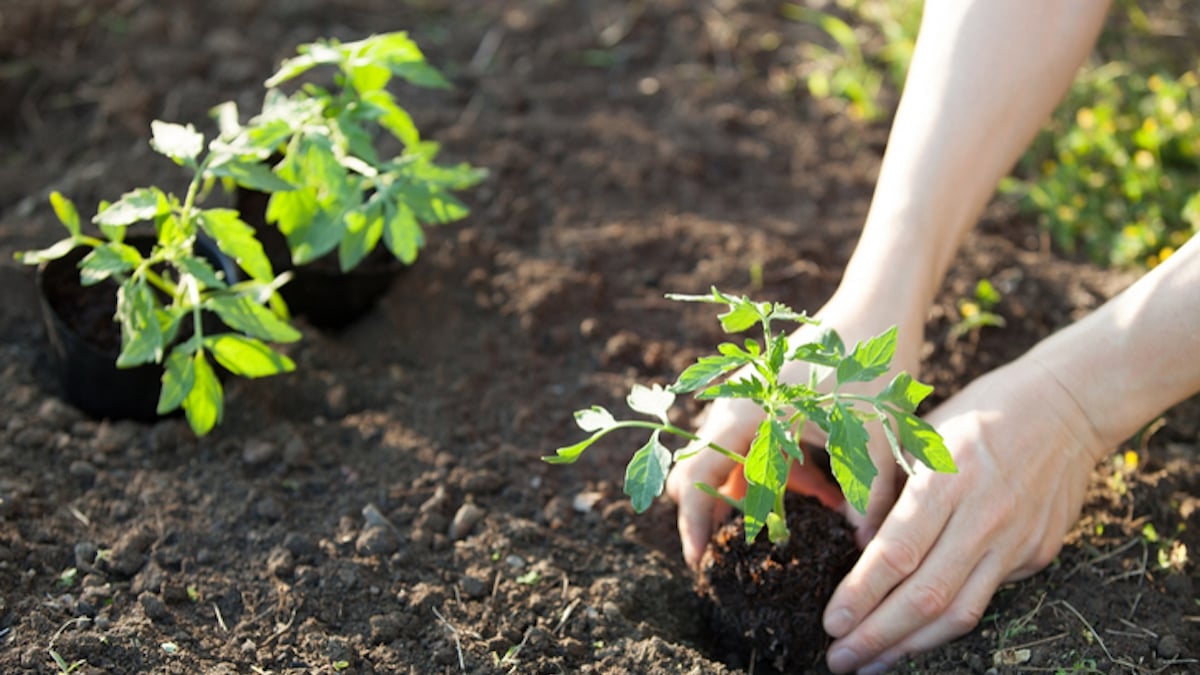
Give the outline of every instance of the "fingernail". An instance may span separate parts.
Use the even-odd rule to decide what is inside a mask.
[[[858,670],[858,675],[880,675],[886,671],[890,666],[890,664],[882,661],[876,661]]]
[[[824,627],[827,633],[833,637],[838,638],[842,637],[850,631],[853,626],[854,618],[850,611],[844,608],[840,608],[829,614],[824,622]]]
[[[857,654],[848,648],[844,647],[839,647],[827,655],[827,664],[830,670],[837,672],[849,672],[858,661]]]

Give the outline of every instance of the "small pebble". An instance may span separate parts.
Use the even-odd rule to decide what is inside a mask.
[[[460,581],[460,585],[463,592],[469,599],[479,599],[485,596],[488,591],[488,584],[486,580],[473,576],[468,575],[463,577]]]
[[[1178,638],[1174,634],[1166,633],[1158,641],[1156,645],[1156,653],[1160,658],[1169,659],[1173,659],[1179,657],[1182,652],[1182,646]]]
[[[291,578],[296,566],[294,557],[292,553],[288,548],[282,547],[276,547],[271,552],[268,558],[267,565],[268,572],[274,577],[285,580]]]
[[[375,504],[370,503],[362,508],[362,514],[367,527],[394,527],[390,521],[379,509]]]
[[[484,509],[473,503],[467,502],[460,507],[454,516],[449,526],[448,535],[452,540],[460,540],[467,536],[474,527],[484,516],[486,512]]]
[[[366,528],[359,536],[355,543],[355,550],[360,555],[389,555],[395,552],[399,547],[399,539],[393,528],[376,526]]]
[[[165,604],[154,594],[147,592],[139,595],[138,600],[147,618],[156,623],[163,623],[169,621],[171,617],[170,613]]]
[[[278,453],[278,447],[274,444],[264,440],[253,439],[249,441],[243,446],[242,453],[242,458],[244,463],[252,467],[262,466],[275,460]]]

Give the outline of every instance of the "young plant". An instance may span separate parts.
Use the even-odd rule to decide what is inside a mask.
[[[707,449],[721,454],[742,465],[747,483],[745,498],[733,501],[711,486],[698,483],[697,487],[744,512],[747,541],[753,541],[765,527],[772,542],[781,543],[789,538],[783,504],[789,472],[794,463],[806,461],[800,439],[805,424],[811,422],[825,432],[832,471],[848,502],[861,513],[866,510],[871,482],[878,472],[868,452],[866,422],[879,421],[897,462],[911,474],[901,447],[934,471],[954,472],[955,466],[937,430],[914,414],[916,407],[933,389],[900,372],[875,396],[844,391],[844,385],[873,381],[888,371],[896,348],[896,327],[861,343],[848,352],[837,332],[827,329],[816,342],[791,346],[785,332],[774,328],[779,323],[817,324],[814,320],[779,303],[755,302],[743,297],[728,296],[714,288],[708,296],[668,295],[675,300],[726,305],[729,309],[718,318],[727,333],[739,333],[758,325],[762,339],[746,338],[741,345],[731,342],[720,344],[717,355],[705,356],[684,371],[671,387],[634,385],[627,401],[630,408],[654,420],[618,420],[600,405],[575,412],[576,423],[591,436],[580,442],[560,449],[543,460],[554,464],[571,463],[599,439],[616,429],[639,428],[652,430],[649,441],[635,453],[627,468],[624,488],[637,512],[644,512],[662,491],[671,465]],[[726,398],[753,400],[765,415],[745,457],[670,423],[668,412],[677,394],[690,392],[703,400]],[[788,361],[802,361],[812,365],[808,383],[791,383],[781,380],[782,369]],[[672,452],[661,442],[664,433],[703,443],[697,450]],[[818,391],[823,372],[834,376],[832,392]]]
[[[979,279],[976,285],[973,298],[960,298],[957,305],[961,319],[951,327],[951,336],[956,339],[980,330],[985,326],[1002,327],[1006,325],[1004,318],[992,311],[1002,298],[999,292],[988,279]]]
[[[115,364],[123,369],[152,362],[165,365],[157,413],[165,414],[182,407],[195,434],[204,435],[223,417],[224,395],[213,361],[235,375],[255,378],[293,370],[294,363],[264,342],[292,342],[301,334],[263,303],[273,300],[284,279],[276,277],[252,229],[231,209],[199,207],[204,194],[216,179],[228,179],[254,189],[285,189],[289,187],[252,156],[216,142],[205,152],[205,137],[192,127],[154,121],[151,144],[155,150],[191,171],[192,177],[183,199],[154,186],[131,190],[112,203],[102,202],[93,219],[103,237],[85,233],[76,206],[56,191],[50,196],[51,206],[69,235],[46,249],[17,254],[24,263],[37,264],[60,258],[79,246],[92,249],[80,263],[80,283],[87,287],[110,279],[117,283],[115,321],[121,325],[121,348]],[[251,279],[238,283],[226,278],[195,250],[198,236],[209,237],[223,253],[238,263]],[[153,223],[155,238],[148,252],[125,243],[128,227],[146,221]],[[206,311],[217,314],[229,330],[208,335],[200,315]]]
[[[445,166],[435,163],[439,145],[422,139],[412,118],[387,88],[394,76],[421,87],[448,88],[450,83],[427,62],[415,42],[399,31],[344,44],[333,39],[299,46],[299,55],[287,60],[265,84],[268,88],[261,112],[242,127],[235,104],[227,102],[215,110],[226,144],[275,159],[274,174],[297,188],[272,194],[265,217],[285,235],[295,264],[304,265],[336,249],[342,272],[353,268],[382,241],[395,257],[408,265],[414,262],[424,242],[423,226],[451,223],[468,215],[468,208],[451,193],[477,184],[486,173],[469,165]],[[319,66],[336,68],[333,90],[307,83],[289,95],[276,88]],[[387,157],[381,154],[387,135],[397,142],[399,154]]]

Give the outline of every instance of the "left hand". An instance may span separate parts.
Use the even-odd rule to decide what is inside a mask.
[[[1063,537],[1079,516],[1091,470],[1105,449],[1083,410],[1051,374],[1028,356],[981,378],[927,416],[944,437],[958,467],[958,474],[938,474],[919,467],[916,476],[909,478],[895,504],[856,565],[837,588],[824,613],[824,628],[836,639],[827,652],[828,666],[835,672],[879,673],[906,655],[939,645],[974,629],[994,592],[1002,583],[1028,577],[1048,565],[1061,548]]]

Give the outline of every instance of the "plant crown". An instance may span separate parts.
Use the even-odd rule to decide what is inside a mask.
[[[714,288],[709,295],[667,295],[670,299],[726,305],[729,309],[718,317],[726,333],[738,333],[759,325],[763,339],[746,338],[741,346],[730,341],[719,345],[717,355],[705,356],[683,371],[671,387],[634,385],[626,401],[631,409],[655,420],[618,420],[603,407],[595,406],[575,412],[576,423],[591,436],[542,459],[553,464],[571,463],[598,440],[618,428],[651,429],[650,440],[636,452],[627,467],[624,489],[638,513],[645,511],[662,492],[670,466],[709,448],[742,465],[747,483],[745,498],[732,500],[711,486],[697,483],[698,488],[744,512],[747,541],[753,541],[765,527],[772,542],[779,543],[788,539],[783,500],[792,463],[806,461],[800,439],[805,424],[810,421],[824,431],[833,474],[849,503],[861,513],[866,510],[871,482],[878,472],[868,452],[867,422],[879,421],[896,460],[910,475],[912,470],[901,451],[901,447],[934,471],[955,472],[955,466],[939,433],[914,413],[918,405],[933,389],[902,371],[876,396],[843,391],[844,384],[873,381],[888,372],[896,347],[896,327],[862,342],[848,351],[835,330],[825,330],[815,342],[792,346],[784,331],[772,331],[776,321],[815,325],[819,322],[778,303],[758,302],[728,295]],[[691,392],[703,401],[721,398],[750,399],[766,413],[745,457],[672,424],[667,414],[677,394]],[[779,374],[787,361],[802,361],[813,365],[807,384],[784,383]],[[673,453],[660,441],[664,432],[699,443]],[[818,392],[818,384],[826,373],[834,377],[833,391]]]
[[[415,42],[403,32],[392,32],[353,42],[325,40],[299,46],[299,55],[286,60],[265,84],[268,88],[261,112],[242,127],[235,103],[229,102],[215,108],[223,142],[264,159],[279,157],[273,172],[296,189],[273,193],[265,217],[286,236],[295,265],[305,264],[336,249],[341,270],[351,270],[382,241],[393,255],[406,264],[412,264],[424,242],[423,226],[449,223],[467,216],[468,208],[451,193],[477,184],[487,173],[463,163],[452,167],[434,163],[440,145],[422,139],[411,117],[386,87],[394,76],[421,87],[447,88],[451,85],[425,58]],[[289,95],[276,88],[319,66],[336,67],[332,91],[309,82]],[[376,140],[389,135],[403,146],[399,155],[382,158]]]
[[[79,263],[81,284],[88,286],[110,279],[118,283],[115,319],[121,326],[121,349],[115,365],[124,369],[154,362],[165,365],[157,412],[162,415],[182,407],[195,434],[207,434],[224,415],[224,393],[213,367],[212,360],[235,375],[256,378],[294,370],[294,363],[266,343],[298,341],[300,333],[287,323],[284,306],[275,291],[287,278],[276,277],[252,227],[241,220],[235,210],[219,208],[203,209],[198,205],[217,179],[225,179],[253,189],[278,190],[290,188],[253,155],[215,140],[205,152],[205,137],[191,126],[153,121],[151,146],[193,173],[184,199],[154,186],[131,190],[112,203],[101,202],[92,222],[100,228],[103,238],[85,233],[75,204],[56,191],[49,196],[54,213],[70,235],[44,250],[19,253],[17,258],[30,265],[58,259],[80,245],[92,249]],[[195,251],[197,237],[206,236],[251,277],[236,284]],[[127,227],[147,220],[153,223],[157,237],[147,254],[126,243]],[[229,331],[207,335],[200,315],[205,310],[217,314]],[[182,327],[190,319],[191,336],[177,343]],[[271,302],[276,311],[263,306]]]

